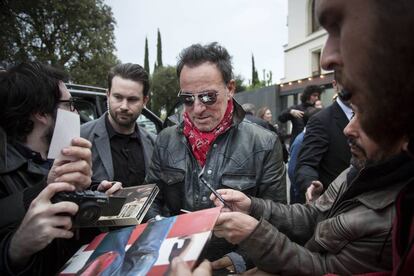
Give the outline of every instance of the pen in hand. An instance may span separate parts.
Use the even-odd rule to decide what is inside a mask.
[[[226,207],[232,211],[232,209],[229,205],[217,191],[206,181],[201,177],[200,178],[201,182],[207,186],[210,190],[224,205]]]

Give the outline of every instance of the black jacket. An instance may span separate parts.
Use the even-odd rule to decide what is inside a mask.
[[[282,150],[276,135],[248,121],[243,121],[244,113],[240,105],[234,101],[235,108],[233,118],[233,124],[229,130],[219,136],[213,144],[207,156],[204,172],[204,179],[216,189],[223,188],[232,188],[243,192],[248,195],[269,199],[279,202],[286,202],[285,167],[282,158]],[[182,131],[183,125],[175,126],[163,130],[157,137],[151,165],[146,178],[146,183],[155,183],[159,186],[160,191],[150,210],[152,217],[156,214],[173,215],[179,214],[181,209],[193,211],[209,208],[214,206],[209,197],[211,192],[198,178],[201,168],[193,155],[189,145]],[[217,254],[216,258],[222,257]]]
[[[299,110],[304,112],[309,108],[314,106],[308,103],[300,103],[302,104],[295,105],[288,108],[281,112],[279,116],[278,115],[278,120],[283,123],[285,123],[290,120],[292,124],[292,130],[290,140],[290,144],[292,144],[297,135],[303,131],[305,125],[304,122],[303,118],[297,118],[291,115],[290,112],[293,109]]]
[[[17,151],[15,147],[8,143],[6,135],[0,127],[0,209],[2,213],[0,217],[0,275],[52,275],[56,274],[66,261],[73,255],[83,242],[74,239],[68,240],[55,240],[46,248],[34,256],[29,264],[24,270],[17,273],[9,268],[8,253],[9,244],[13,234],[17,229],[26,213],[32,200],[37,196],[46,185],[47,172],[34,162],[24,157]]]
[[[311,117],[307,125],[305,134],[301,149],[299,153],[295,173],[294,181],[299,188],[301,197],[300,202],[304,202],[304,195],[311,182],[318,179],[324,185],[324,189],[345,169],[349,166],[351,155],[347,139],[343,132],[344,129],[349,122],[345,114],[337,102],[334,103]]]

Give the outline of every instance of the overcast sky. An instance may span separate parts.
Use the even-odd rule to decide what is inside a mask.
[[[263,78],[263,69],[273,71],[273,83],[278,83],[284,74],[283,45],[287,43],[287,0],[105,0],[105,3],[111,6],[117,23],[115,31],[117,55],[122,62],[133,62],[143,65],[144,55],[145,37],[148,37],[150,66],[152,71],[156,57],[157,29],[160,29],[162,41],[163,61],[164,65],[175,65],[180,51],[184,48],[196,43],[204,44],[215,41],[226,47],[233,59],[234,73],[243,75],[246,83],[251,79],[251,55],[254,54],[256,68],[259,74],[259,79]]]

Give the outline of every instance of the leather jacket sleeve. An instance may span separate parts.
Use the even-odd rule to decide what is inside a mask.
[[[152,204],[145,217],[145,221],[146,220],[153,218],[157,215],[162,215],[162,209],[164,205],[163,192],[163,183],[159,177],[162,173],[160,162],[160,151],[163,149],[160,146],[154,147],[152,158],[149,169],[146,176],[145,181],[146,183],[151,184],[153,183],[158,185],[160,191],[154,200]]]
[[[263,167],[262,179],[260,180],[258,185],[259,189],[258,193],[258,197],[266,199],[270,199],[276,202],[285,203],[287,202],[286,195],[286,172],[285,165],[283,161],[283,156],[281,143],[276,138],[273,148],[264,159],[263,164],[259,164]]]

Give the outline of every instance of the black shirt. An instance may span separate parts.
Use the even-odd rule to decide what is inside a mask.
[[[139,134],[138,127],[139,126],[135,125],[135,131],[131,134],[128,135],[117,133],[110,123],[107,115],[105,122],[110,142],[111,151],[114,173],[114,180],[122,183],[123,187],[126,187],[140,185],[144,182],[145,176],[145,163],[142,144]]]

